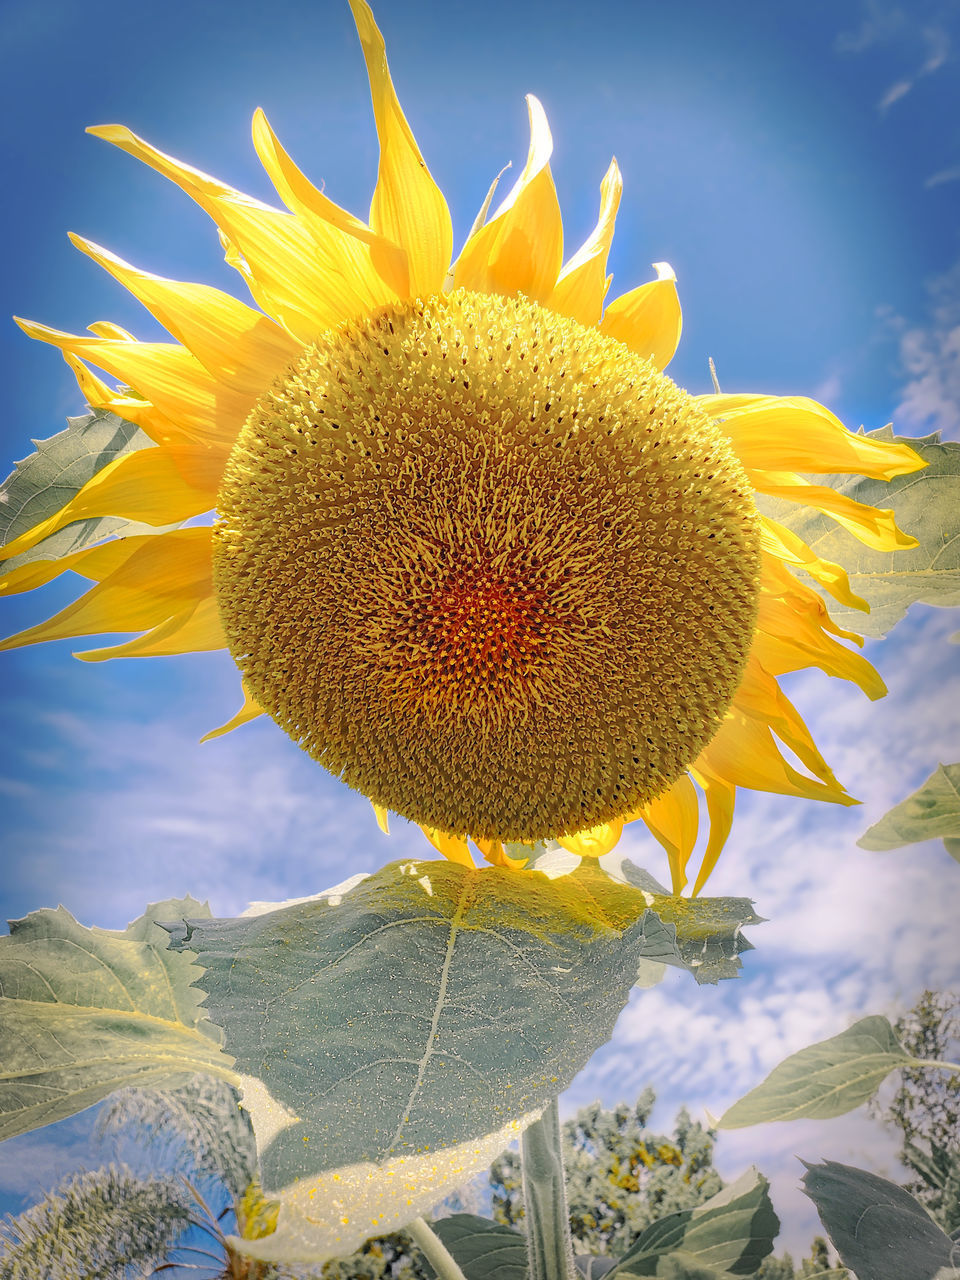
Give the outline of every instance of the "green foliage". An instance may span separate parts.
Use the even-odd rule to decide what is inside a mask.
[[[435,1222],[433,1228],[443,1243],[455,1258],[468,1280],[526,1280],[528,1273],[527,1247],[525,1237],[512,1229],[475,1215],[455,1215]]]
[[[201,1009],[203,994],[195,984],[201,973],[191,953],[167,950],[168,935],[153,923],[157,915],[200,914],[204,904],[191,899],[157,904],[123,932],[84,928],[63,908],[35,912],[11,925],[10,937],[0,938],[0,1127],[1,1139],[62,1119],[101,1100],[117,1088],[136,1083],[173,1085],[185,1082],[196,1070],[228,1074],[231,1061],[220,1049],[221,1034]]]
[[[880,1016],[872,1016],[859,1021],[839,1035],[810,1046],[787,1058],[759,1085],[727,1110],[719,1122],[719,1128],[730,1129],[771,1121],[804,1118],[827,1118],[844,1114],[865,1102],[891,1071],[910,1062],[888,1020]]]
[[[902,530],[918,539],[918,547],[895,552],[882,552],[869,549],[850,535],[831,518],[812,508],[764,496],[760,509],[797,533],[820,557],[841,565],[848,572],[852,590],[872,606],[869,614],[830,601],[830,612],[840,626],[876,638],[883,637],[915,601],[944,606],[960,604],[960,443],[941,442],[939,432],[918,439],[900,438],[928,462],[926,469],[885,482],[857,476],[831,475],[814,479],[859,502],[883,509],[892,509]],[[867,434],[877,440],[894,440],[894,433],[889,426]]]
[[[763,1262],[755,1275],[754,1280],[850,1280],[849,1273],[842,1265],[834,1265],[831,1260],[827,1243],[823,1238],[818,1236],[813,1241],[810,1256],[801,1262],[799,1270],[795,1268],[790,1254],[786,1254],[781,1258],[768,1257]]]
[[[877,1175],[832,1161],[808,1166],[803,1181],[804,1191],[814,1202],[821,1219],[844,1264],[855,1272],[860,1280],[933,1280],[940,1268],[952,1268],[957,1261],[958,1246],[933,1221],[920,1203],[905,1190]]]
[[[647,1088],[634,1105],[621,1104],[607,1111],[598,1102],[582,1109],[563,1126],[568,1205],[576,1252],[620,1256],[646,1226],[667,1214],[701,1204],[721,1189],[722,1181],[712,1165],[713,1136],[683,1110],[678,1114],[672,1136],[653,1133],[646,1127],[656,1099],[653,1091]],[[524,1219],[519,1154],[508,1150],[491,1167],[493,1218],[502,1225],[518,1225]]]
[[[858,840],[859,847],[873,851],[886,851],[933,838],[942,837],[947,851],[960,862],[960,764],[941,765],[913,794],[890,810]]]
[[[153,445],[149,437],[138,427],[107,411],[94,411],[82,417],[69,418],[67,429],[48,439],[34,442],[37,451],[15,465],[15,470],[0,486],[0,545],[8,543],[60,510],[98,471],[122,455]],[[117,517],[94,517],[75,521],[9,561],[3,567],[12,569],[37,559],[57,559],[115,534],[156,533],[163,530]]]
[[[693,1279],[699,1269],[706,1269],[708,1274],[751,1276],[771,1250],[780,1225],[769,1198],[767,1180],[753,1168],[701,1205],[662,1218],[647,1227],[635,1241],[611,1274],[611,1278],[644,1277],[670,1275],[670,1270],[663,1265],[673,1260],[674,1270]]]
[[[202,981],[210,1017],[222,1027],[240,1072],[267,1081],[272,1099],[295,1117],[260,1154],[267,1189],[359,1161],[378,1161],[474,1140],[543,1105],[560,1091],[608,1037],[633,983],[648,929],[659,924],[643,893],[590,868],[556,880],[490,869],[480,875],[448,862],[393,863],[334,900],[325,897],[251,918],[198,921],[172,929],[176,945],[187,944],[206,968]],[[719,909],[707,899],[697,912],[677,910],[677,937],[696,929],[698,947],[710,938],[704,916]]]
[[[908,1067],[901,1070],[899,1087],[889,1105],[880,1113],[883,1119],[899,1128],[903,1138],[900,1159],[915,1175],[906,1185],[949,1235],[960,1229],[960,1073]],[[926,1061],[956,1060],[960,1043],[960,1003],[954,995],[925,991],[915,1007],[896,1022],[896,1032],[906,1050],[916,1058]]]
[[[111,1167],[71,1176],[31,1208],[0,1223],[0,1280],[126,1280],[141,1276],[162,1262],[191,1222],[190,1204],[184,1186],[168,1178],[139,1178],[124,1168]]]

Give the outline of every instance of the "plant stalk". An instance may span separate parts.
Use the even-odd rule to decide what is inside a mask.
[[[524,1131],[521,1141],[522,1178],[529,1266],[529,1280],[574,1280],[576,1276],[567,1202],[558,1103],[555,1097],[545,1109],[540,1119]]]
[[[455,1260],[429,1225],[422,1217],[418,1217],[408,1224],[405,1229],[435,1270],[439,1280],[467,1280]]]

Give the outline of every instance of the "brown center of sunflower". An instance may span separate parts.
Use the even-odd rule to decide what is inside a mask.
[[[759,554],[757,518],[748,481],[727,439],[683,391],[624,346],[534,303],[462,292],[399,305],[326,334],[260,399],[237,440],[219,492],[214,564],[218,600],[231,651],[260,704],[315,758],[380,805],[433,828],[485,838],[535,840],[571,833],[635,809],[669,787],[713,736],[739,682],[755,625]]]

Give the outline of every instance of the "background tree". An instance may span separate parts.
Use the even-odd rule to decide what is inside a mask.
[[[920,1200],[948,1235],[960,1228],[960,1073],[917,1068],[901,1070],[899,1087],[887,1108],[874,1104],[874,1113],[899,1130],[903,1138],[898,1158],[912,1171],[913,1177],[903,1185]],[[960,996],[954,993],[925,990],[915,1006],[895,1023],[896,1033],[907,1052],[919,1059],[956,1062],[960,1046]]]
[[[752,1280],[849,1280],[849,1272],[841,1265],[832,1263],[830,1247],[823,1237],[817,1236],[813,1242],[810,1255],[800,1263],[799,1269],[795,1266],[789,1253],[780,1258],[768,1257],[762,1264]]]
[[[577,1252],[620,1256],[649,1223],[678,1210],[698,1205],[723,1188],[723,1182],[713,1166],[714,1133],[691,1119],[685,1108],[678,1113],[671,1136],[651,1132],[647,1125],[655,1103],[655,1092],[647,1087],[633,1105],[622,1103],[607,1111],[598,1102],[583,1108],[563,1126],[568,1198],[572,1231]],[[522,1225],[523,1213],[519,1155],[509,1150],[492,1165],[490,1177],[494,1220],[506,1225]]]

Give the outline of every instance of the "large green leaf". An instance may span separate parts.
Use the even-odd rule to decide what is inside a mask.
[[[108,412],[96,410],[82,417],[69,418],[67,429],[43,441],[33,441],[37,451],[15,464],[15,470],[0,486],[0,545],[6,544],[60,510],[98,471],[121,455],[153,445],[142,429]],[[158,533],[161,529],[116,517],[93,517],[76,521],[5,563],[3,569],[13,569],[36,559],[57,559],[115,534]]]
[[[511,1228],[495,1223],[490,1219],[470,1214],[456,1214],[433,1223],[433,1229],[454,1258],[468,1280],[526,1280],[528,1273],[526,1237]]]
[[[801,1118],[829,1118],[849,1112],[867,1100],[890,1072],[914,1061],[901,1046],[889,1021],[883,1016],[871,1016],[857,1022],[840,1034],[795,1053],[778,1065],[762,1083],[729,1108],[719,1122],[719,1128],[730,1129],[771,1121],[786,1121]]]
[[[610,1279],[671,1275],[668,1264],[672,1261],[674,1273],[680,1275],[695,1274],[697,1268],[705,1268],[712,1274],[752,1275],[772,1249],[780,1224],[769,1197],[769,1183],[756,1169],[750,1169],[738,1179],[700,1206],[671,1214],[653,1223],[643,1231],[611,1274]]]
[[[194,1072],[207,1072],[233,1079],[231,1061],[220,1048],[221,1035],[201,1007],[204,996],[196,984],[201,972],[192,953],[168,950],[168,935],[152,922],[158,917],[201,914],[204,904],[188,899],[156,904],[123,932],[82,927],[64,908],[37,911],[11,924],[10,936],[0,938],[0,1139],[13,1136],[64,1118],[102,1100],[115,1089],[128,1085],[172,1086],[183,1083]]]
[[[960,862],[960,764],[941,765],[913,794],[890,810],[882,819],[867,830],[857,843],[862,848],[873,851],[886,851],[933,838],[942,837],[948,852]]]
[[[919,540],[919,547],[896,552],[877,552],[866,547],[827,516],[810,507],[764,496],[759,503],[761,510],[792,529],[820,556],[847,569],[853,591],[872,606],[869,614],[830,601],[830,612],[841,626],[875,638],[884,636],[914,602],[945,606],[960,604],[960,444],[940,441],[939,433],[916,439],[896,437],[889,426],[867,434],[875,440],[898,440],[911,446],[928,464],[924,470],[886,481],[841,475],[811,477],[859,502],[883,509],[892,509],[901,528]]]
[[[240,1072],[264,1080],[274,1101],[298,1118],[278,1133],[263,1155],[264,1186],[273,1189],[331,1168],[454,1146],[536,1111],[563,1089],[609,1035],[632,985],[648,928],[660,929],[643,893],[615,882],[593,866],[561,879],[490,869],[477,872],[445,861],[394,863],[344,892],[250,918],[191,921],[183,939],[201,960],[209,1014],[222,1028]]]
[[[845,1266],[852,1268],[859,1280],[934,1280],[943,1270],[960,1267],[960,1245],[951,1241],[914,1197],[895,1184],[874,1174],[829,1160],[817,1165],[808,1165],[803,1181],[804,1191],[814,1202],[822,1222]]]

